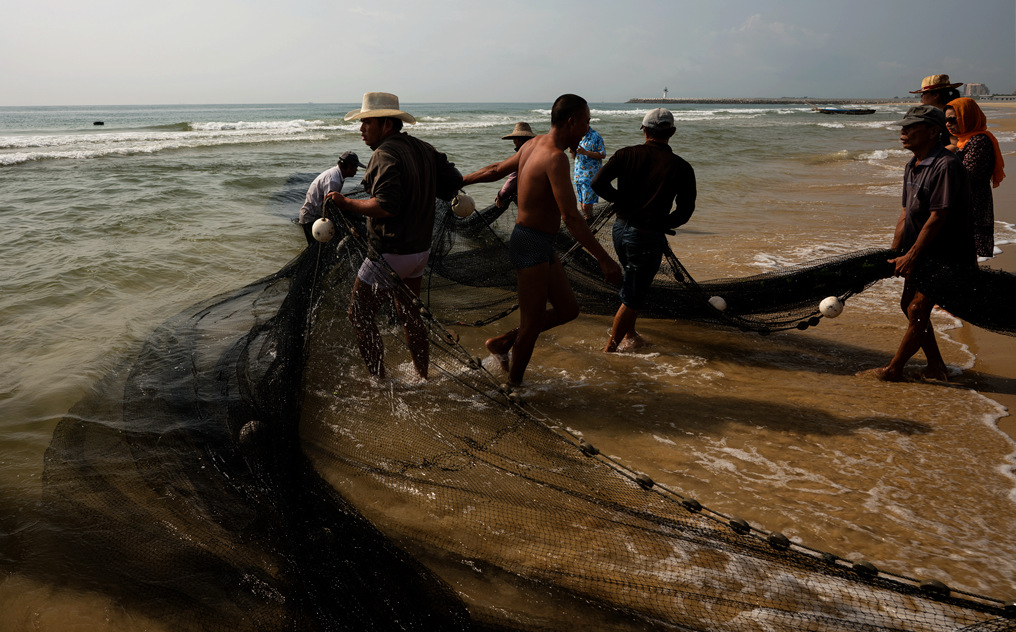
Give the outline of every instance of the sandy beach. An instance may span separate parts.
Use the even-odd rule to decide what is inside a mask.
[[[956,381],[960,384],[969,386],[1007,407],[1009,415],[999,420],[999,428],[1011,437],[1016,438],[1016,339],[972,326],[966,323],[959,329],[948,331],[949,336],[966,345],[976,357],[973,368],[964,372]],[[1004,156],[1007,163],[1007,177],[998,188],[993,189],[995,219],[1016,224],[1016,181],[1011,174],[1016,167],[1016,158],[1009,154]],[[1000,103],[990,102],[982,105],[989,122],[989,129],[996,131],[1016,131],[1016,103]],[[982,264],[992,268],[1016,273],[1016,247],[1006,244],[1002,248],[1003,253]]]

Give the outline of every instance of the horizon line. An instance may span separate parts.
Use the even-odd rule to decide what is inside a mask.
[[[632,97],[624,101],[602,100],[586,100],[591,104],[601,103],[622,105],[626,104],[651,102],[662,103],[695,103],[700,104],[745,102],[774,103],[836,102],[871,103],[920,100],[918,95],[906,96],[895,95],[882,97],[840,97],[798,96],[764,97],[759,96],[719,97]],[[109,107],[136,107],[213,106],[262,105],[266,106],[321,105],[358,105],[362,102],[342,101],[300,101],[226,102],[115,103],[68,103],[0,105],[0,108],[31,108],[84,107],[94,108]],[[553,101],[534,101],[530,100],[506,101],[479,100],[475,101],[420,101],[406,100],[404,104],[438,105],[447,104],[549,104]],[[971,98],[993,100],[1001,97],[1016,99],[1016,94],[990,94]]]

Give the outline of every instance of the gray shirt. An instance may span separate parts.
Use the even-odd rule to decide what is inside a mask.
[[[966,171],[959,159],[939,143],[923,160],[918,162],[914,156],[905,167],[902,203],[906,210],[901,248],[905,253],[913,246],[933,210],[942,214],[945,222],[932,242],[921,255],[964,265],[976,265],[970,216],[970,190]]]

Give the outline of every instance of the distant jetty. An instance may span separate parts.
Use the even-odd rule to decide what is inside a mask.
[[[631,98],[625,103],[642,104],[744,104],[767,105],[812,105],[817,103],[833,105],[858,104],[880,104],[911,103],[916,102],[917,98],[855,99],[830,99],[806,97],[754,98],[656,98]]]

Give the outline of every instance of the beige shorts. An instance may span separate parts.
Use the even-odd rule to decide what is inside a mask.
[[[383,253],[382,257],[388,265],[366,258],[360,267],[357,275],[360,280],[375,287],[391,287],[391,279],[388,266],[402,279],[418,278],[422,276],[429,258],[429,250],[418,253],[406,254]]]

